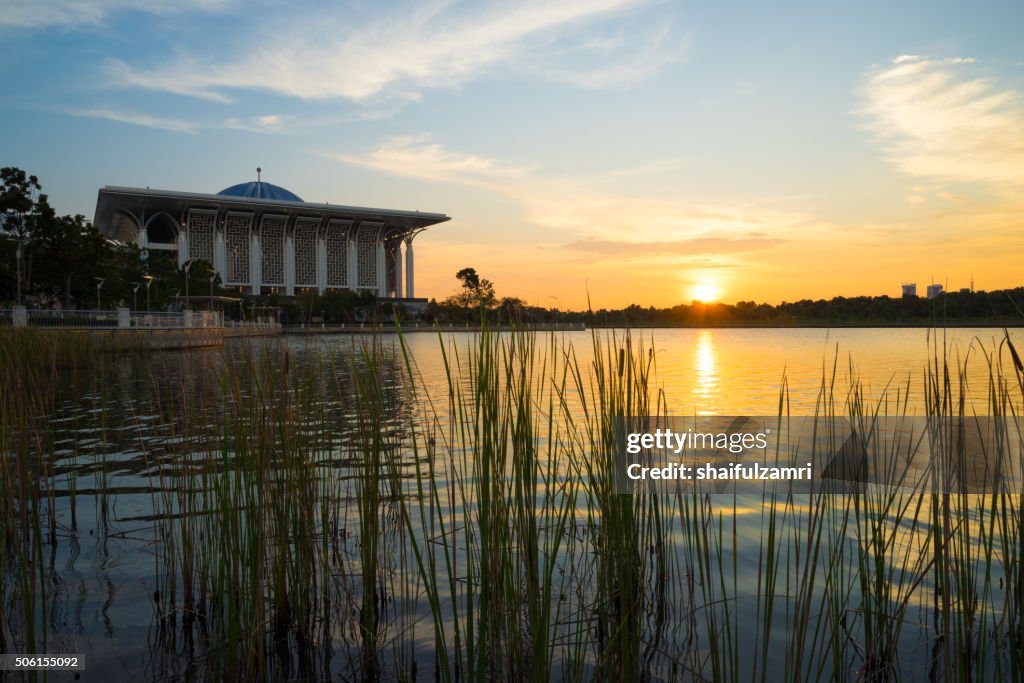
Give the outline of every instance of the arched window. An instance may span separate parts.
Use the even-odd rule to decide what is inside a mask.
[[[174,218],[165,213],[158,213],[150,218],[146,223],[147,241],[152,245],[174,245],[177,243],[178,231],[178,223]]]

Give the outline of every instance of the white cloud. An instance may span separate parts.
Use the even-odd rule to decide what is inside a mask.
[[[284,133],[286,117],[278,115],[268,115],[242,119],[232,118],[214,122],[202,122],[163,117],[158,117],[135,111],[117,110],[106,108],[73,109],[65,113],[73,116],[102,119],[139,126],[190,134],[209,129],[230,129],[261,133]]]
[[[376,170],[387,174],[433,181],[450,182],[498,190],[505,186],[503,181],[523,177],[530,169],[526,167],[510,165],[480,156],[448,150],[427,135],[397,137],[386,141],[367,153],[355,155],[351,154],[321,153],[326,156],[348,164]]]
[[[362,21],[350,7],[324,12],[312,24],[306,15],[270,21],[258,35],[250,35],[227,57],[204,60],[186,57],[149,69],[114,61],[109,66],[109,76],[118,84],[223,101],[230,99],[231,90],[262,90],[306,100],[347,99],[362,102],[384,99],[417,100],[425,90],[457,87],[493,69],[527,70],[546,78],[600,87],[641,79],[680,57],[682,48],[663,25],[646,27],[620,41],[594,41],[587,33],[597,22],[622,19],[629,10],[649,4],[651,0],[531,0],[515,3],[434,2],[405,4],[385,15]],[[583,51],[589,59],[587,68],[567,69],[558,61],[568,50]]]
[[[665,242],[701,238],[746,235],[753,232],[766,232],[774,236],[789,236],[796,231],[813,227],[809,216],[750,204],[731,206],[692,202],[676,199],[594,192],[586,189],[572,193],[553,191],[535,193],[522,197],[528,208],[527,219],[536,224],[568,231],[576,235],[611,240],[629,239],[634,242]]]
[[[861,112],[868,118],[868,128],[877,135],[890,161],[899,169],[914,176],[931,177],[948,181],[964,181],[1019,185],[1024,183],[1024,92],[998,85],[993,79],[974,74],[974,60],[970,58],[931,59],[914,56],[900,56],[888,65],[869,74],[863,88],[864,105]]]
[[[221,125],[212,127],[219,127],[261,133],[271,133],[284,132],[287,117],[279,115],[266,115],[249,118],[227,118]]]
[[[544,177],[538,168],[518,165],[477,155],[447,149],[428,136],[405,136],[386,141],[373,150],[356,154],[322,153],[328,157],[349,164],[397,176],[483,188],[512,199],[522,205],[526,220],[535,225],[559,231],[579,239],[622,240],[657,243],[698,238],[741,236],[748,239],[753,233],[770,233],[772,237],[787,237],[799,231],[817,227],[807,215],[754,205],[739,204],[730,206],[610,192],[605,189],[605,178],[599,175],[594,179]],[[637,173],[647,172],[649,168],[639,167]],[[617,173],[629,174],[629,168]]]
[[[136,0],[0,0],[0,26],[35,29],[57,26],[66,28],[82,25],[100,25],[112,14],[124,10],[160,14],[179,13],[189,11],[220,11],[233,4],[232,0],[147,0],[143,3]]]
[[[119,111],[103,108],[75,110],[67,112],[74,116],[103,119],[140,126],[166,130],[175,132],[194,133],[201,127],[197,124],[179,119],[155,117],[136,112],[126,111]]]
[[[617,50],[603,50],[608,54],[613,54],[612,63],[593,68],[580,67],[572,68],[559,66],[560,59],[551,60],[543,54],[534,68],[538,72],[544,72],[550,79],[589,89],[602,89],[625,86],[646,80],[670,64],[680,61],[688,53],[691,37],[689,33],[681,37],[674,35],[671,24],[667,24],[635,46],[630,46],[628,41],[614,41]],[[593,47],[597,43],[592,43],[582,47]]]

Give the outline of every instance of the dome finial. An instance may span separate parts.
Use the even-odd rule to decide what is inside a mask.
[[[257,182],[261,182],[261,171],[262,171],[261,167],[257,167],[257,173],[258,177]]]

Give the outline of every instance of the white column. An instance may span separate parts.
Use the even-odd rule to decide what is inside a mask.
[[[354,291],[357,290],[359,284],[358,269],[358,256],[357,252],[358,246],[358,229],[350,227],[346,237],[347,243],[347,247],[346,251],[347,257],[347,262],[348,288]]]
[[[262,256],[261,239],[259,233],[255,231],[250,231],[250,269],[249,267],[250,290],[251,294],[258,295],[261,293],[262,267]]]
[[[377,293],[379,298],[385,298],[388,296],[386,270],[387,263],[386,250],[386,246],[381,236],[383,232],[383,228],[378,231],[378,235],[376,241],[377,283]]]
[[[401,298],[404,296],[403,287],[403,276],[402,241],[398,241],[395,248],[394,259],[395,285],[395,298]]]
[[[215,227],[214,234],[213,257],[214,255],[214,267],[221,279],[222,285],[226,285],[228,280],[227,261],[227,253],[224,232],[219,227]]]
[[[406,279],[406,297],[411,298],[415,297],[414,282],[414,257],[412,240],[407,242],[405,259]]]
[[[316,237],[316,257],[317,261],[316,278],[318,291],[321,295],[325,293],[327,286],[327,245],[324,236],[318,231]]]
[[[184,229],[178,232],[178,242],[177,246],[178,256],[178,263],[179,269],[190,259],[188,237]]]
[[[286,296],[294,296],[296,267],[295,260],[294,238],[293,234],[286,233],[285,237],[284,252],[285,278]]]

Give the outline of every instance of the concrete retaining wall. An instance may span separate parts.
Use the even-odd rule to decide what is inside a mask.
[[[273,327],[262,328],[256,327],[251,328],[243,327],[229,327],[223,328],[223,338],[251,337],[276,336],[282,334],[282,327]]]
[[[85,334],[95,339],[100,347],[116,350],[137,350],[141,349],[158,350],[167,350],[216,347],[222,346],[224,336],[220,328],[208,328],[210,329],[152,330],[124,330],[120,329],[104,330],[74,330],[73,334]]]

